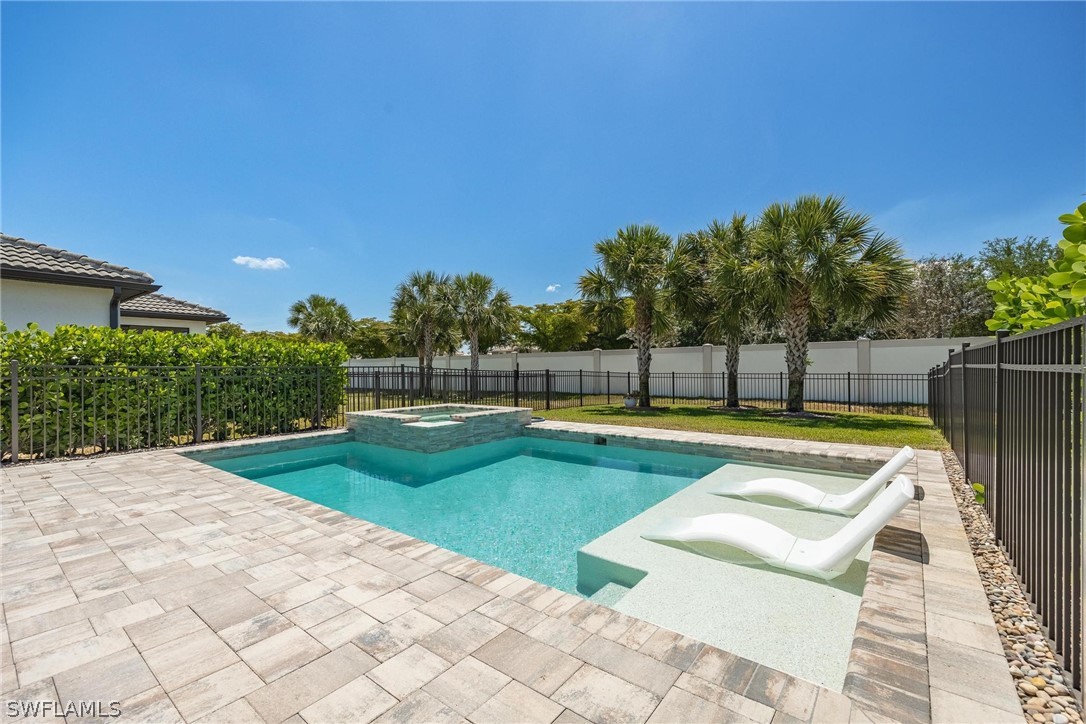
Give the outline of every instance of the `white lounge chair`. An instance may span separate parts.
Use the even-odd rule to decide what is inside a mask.
[[[891,480],[914,458],[915,454],[911,447],[906,446],[869,478],[851,491],[841,494],[829,494],[810,485],[793,479],[781,477],[769,477],[746,481],[728,481],[710,492],[716,495],[756,500],[767,498],[788,500],[803,508],[835,513],[850,514],[858,512]]]
[[[814,540],[799,538],[772,524],[752,516],[725,513],[704,515],[692,518],[674,518],[662,521],[654,528],[640,535],[647,540],[668,543],[677,543],[701,553],[710,544],[732,547],[749,553],[772,566],[828,580],[844,574],[860,550],[873,536],[914,499],[914,485],[908,477],[900,475],[862,511],[835,534],[823,540]]]

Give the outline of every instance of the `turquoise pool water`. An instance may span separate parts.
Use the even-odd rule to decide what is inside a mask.
[[[577,551],[586,544],[728,462],[724,460],[617,447],[521,437],[434,454],[425,454],[351,442],[276,453],[249,455],[208,463],[261,483],[489,563],[568,592],[577,592]]]

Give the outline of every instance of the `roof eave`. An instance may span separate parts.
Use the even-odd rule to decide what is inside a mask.
[[[119,310],[122,317],[130,317],[160,319],[177,319],[212,322],[222,322],[229,321],[230,317],[224,314],[219,315],[188,313],[184,314],[180,313],[159,313],[147,311],[131,311],[123,309]]]
[[[0,278],[75,286],[81,286],[112,289],[119,287],[122,291],[119,300],[124,301],[148,293],[159,290],[161,285],[130,280],[117,280],[35,270],[30,270],[0,266]]]

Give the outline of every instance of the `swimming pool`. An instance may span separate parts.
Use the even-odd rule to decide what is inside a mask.
[[[594,591],[578,590],[577,550],[728,462],[724,459],[527,437],[519,437],[431,454],[352,442],[321,445],[291,451],[244,455],[208,463],[215,467],[497,566],[568,592],[589,595]]]

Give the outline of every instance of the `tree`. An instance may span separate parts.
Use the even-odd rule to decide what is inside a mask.
[[[631,225],[617,231],[616,236],[595,243],[598,265],[581,276],[578,285],[582,295],[590,303],[615,313],[623,308],[623,300],[629,299],[633,308],[633,324],[627,332],[637,351],[639,406],[648,407],[651,401],[649,392],[651,349],[655,336],[672,331],[675,323],[674,312],[695,306],[693,297],[701,292],[696,280],[697,274],[689,241],[673,243],[671,237],[653,225]]]
[[[369,317],[365,317],[355,321],[354,332],[347,343],[349,353],[354,357],[372,359],[396,356],[397,349],[394,343],[395,331],[393,325],[388,322]]]
[[[984,268],[974,258],[957,254],[950,256],[931,256],[920,259],[915,265],[914,276],[908,290],[895,328],[899,336],[906,338],[936,338],[987,335],[985,321],[991,314],[993,306],[991,296],[987,289]]]
[[[322,342],[339,342],[347,340],[353,332],[354,323],[346,306],[334,299],[317,294],[313,294],[304,300],[300,300],[291,305],[287,322],[289,326],[298,330],[303,336]]]
[[[208,326],[207,331],[208,336],[227,339],[241,337],[247,334],[240,324],[227,321],[212,324]]]
[[[454,311],[461,335],[468,343],[470,356],[471,382],[471,391],[473,398],[477,390],[477,375],[479,368],[480,336],[498,337],[507,332],[516,321],[509,293],[503,288],[495,288],[493,278],[476,272],[471,272],[465,275],[457,275],[452,282],[452,299]]]
[[[706,298],[709,302],[704,316],[708,321],[707,331],[713,339],[723,340],[726,352],[727,389],[725,394],[726,407],[739,407],[738,377],[741,345],[752,321],[760,315],[759,300],[751,284],[750,265],[754,227],[743,214],[734,214],[728,224],[714,220],[700,235],[708,241],[708,273]]]
[[[450,288],[451,280],[447,275],[439,275],[432,271],[415,271],[398,285],[392,303],[392,319],[400,338],[416,349],[424,376],[423,394],[428,395],[431,388],[433,360],[439,345],[444,345],[453,333],[455,320]]]
[[[539,304],[532,307],[517,307],[520,326],[517,336],[518,345],[524,348],[546,352],[570,351],[583,348],[593,327],[592,322],[585,316],[581,302],[573,300],[568,300],[553,304]]]
[[[809,325],[814,312],[835,307],[840,312],[874,324],[886,323],[895,314],[911,276],[910,268],[897,241],[885,236],[872,227],[870,216],[849,211],[841,197],[800,196],[794,203],[773,203],[762,212],[753,243],[750,270],[752,287],[762,295],[770,310],[781,320],[785,343],[788,390],[787,411],[802,412],[809,337]]]
[[[1040,239],[1028,235],[1023,241],[1015,237],[1004,237],[987,240],[978,256],[979,263],[988,279],[995,279],[1005,275],[1011,277],[1030,277],[1045,276],[1050,273],[1049,263],[1057,257],[1059,250],[1056,246],[1050,243],[1047,237]]]
[[[634,316],[632,300],[627,297],[595,299],[581,299],[582,313],[591,326],[585,341],[585,349],[629,349],[633,346],[627,332],[632,325]]]

